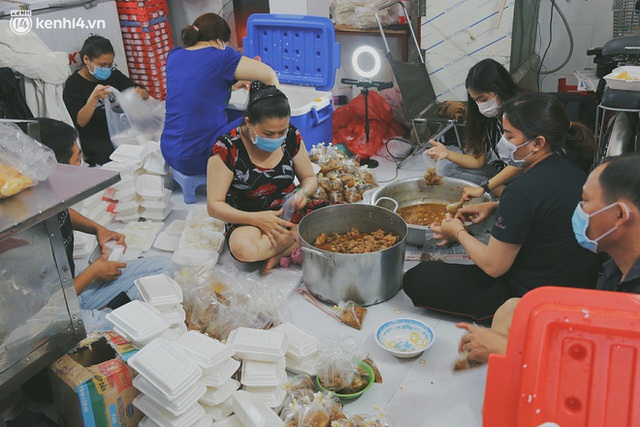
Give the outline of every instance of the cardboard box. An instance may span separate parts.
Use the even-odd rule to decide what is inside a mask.
[[[93,427],[126,427],[137,426],[143,415],[131,402],[140,392],[131,385],[136,372],[128,367],[115,349],[121,350],[126,347],[126,342],[117,342],[119,336],[111,334],[108,339],[103,336],[94,336],[85,340],[72,352],[63,356],[50,366],[50,371],[58,420],[63,426],[74,427],[82,426]]]

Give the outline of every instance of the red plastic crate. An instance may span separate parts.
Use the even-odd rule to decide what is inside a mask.
[[[130,33],[134,34],[143,33],[153,32],[153,31],[166,33],[171,34],[170,28],[166,20],[164,20],[152,25],[146,27],[136,26],[121,26],[121,33],[125,34],[126,33]]]
[[[509,342],[505,356],[491,355],[489,359],[482,424],[488,427],[535,427],[549,421],[561,426],[601,426],[630,427],[640,425],[640,327],[640,295],[569,288],[541,287],[526,294],[517,306],[509,334]]]
[[[140,7],[132,3],[134,2],[116,2],[118,15],[120,20],[129,21],[148,21],[168,15],[168,8],[166,2],[162,1],[150,3]]]

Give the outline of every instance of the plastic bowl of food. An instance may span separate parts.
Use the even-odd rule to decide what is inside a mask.
[[[435,332],[429,325],[419,320],[407,318],[400,318],[390,320],[382,324],[377,330],[375,334],[375,340],[382,348],[388,351],[395,356],[401,358],[407,358],[414,357],[420,354],[432,345],[435,339]]]
[[[367,373],[367,385],[362,389],[354,393],[344,394],[333,392],[335,396],[339,397],[342,400],[351,400],[357,398],[370,389],[374,382],[375,378],[375,374],[373,368],[368,364],[363,362],[358,366]],[[324,387],[319,379],[316,375],[316,383],[319,389],[323,391],[331,391]]]

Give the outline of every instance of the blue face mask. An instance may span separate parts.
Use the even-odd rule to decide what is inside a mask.
[[[94,65],[94,70],[92,73],[89,69],[90,74],[91,74],[98,80],[104,80],[108,79],[111,75],[112,71],[110,67],[105,67],[105,68],[97,66]]]
[[[619,226],[615,226],[600,236],[595,239],[590,239],[587,235],[587,230],[589,226],[589,222],[590,218],[609,209],[617,204],[617,202],[615,202],[602,208],[591,214],[588,214],[582,209],[582,202],[577,205],[572,217],[572,227],[577,241],[582,247],[595,253],[597,253],[597,246],[599,241],[616,230]],[[628,213],[627,207],[624,203],[621,203],[627,211]]]
[[[282,137],[278,138],[269,138],[263,137],[257,134],[253,128],[254,135],[255,133],[255,138],[250,139],[256,147],[263,151],[271,153],[280,147],[284,141],[286,137],[286,132]]]

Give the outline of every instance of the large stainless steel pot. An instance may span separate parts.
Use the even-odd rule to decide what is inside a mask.
[[[308,290],[319,299],[334,303],[350,300],[365,306],[375,304],[391,298],[401,287],[406,245],[405,241],[408,231],[406,223],[400,216],[384,208],[363,204],[331,205],[317,210],[304,217],[299,224],[299,233],[301,237],[301,248],[305,256],[303,264],[303,280]],[[362,232],[372,232],[379,229],[399,235],[401,240],[392,247],[382,251],[359,254],[345,254],[326,251],[313,246],[316,237],[322,233],[343,233],[349,231],[353,227]]]
[[[396,181],[378,189],[372,196],[371,204],[395,211],[400,208],[427,203],[438,203],[447,204],[459,201],[465,186],[474,187],[479,186],[469,181],[455,178],[443,177],[443,184],[435,186],[425,185],[423,177],[414,178]],[[408,230],[407,243],[412,245],[423,246],[426,239],[432,235],[430,227],[411,224],[407,224]],[[486,229],[492,224],[488,220],[480,224],[467,227],[477,236],[486,233]],[[483,202],[492,200],[486,193],[482,197],[471,200],[470,204]]]

